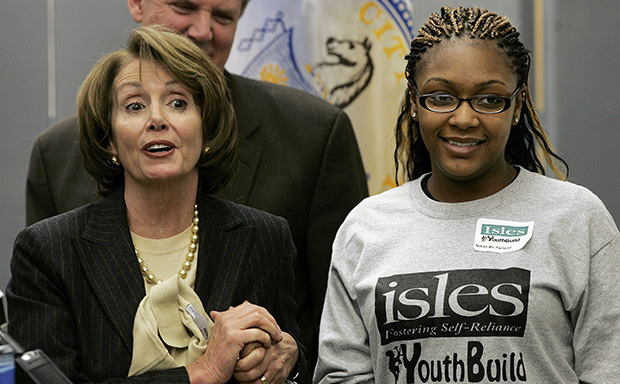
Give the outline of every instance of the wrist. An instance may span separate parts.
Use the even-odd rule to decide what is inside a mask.
[[[300,373],[300,365],[301,361],[300,356],[302,355],[300,350],[300,346],[297,342],[297,341],[293,339],[293,342],[295,346],[295,350],[292,357],[291,361],[293,362],[292,368],[289,373],[287,377],[287,379],[294,382],[298,377]]]
[[[290,371],[288,376],[287,379],[294,382],[298,377],[300,372],[300,360],[298,357],[295,362],[291,371]]]
[[[217,375],[212,372],[207,365],[201,364],[197,361],[193,363],[186,366],[185,368],[188,374],[189,380],[191,384],[223,384],[227,382],[227,380],[218,380]]]

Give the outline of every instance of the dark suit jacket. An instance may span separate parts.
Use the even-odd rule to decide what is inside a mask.
[[[135,313],[145,293],[144,284],[135,255],[127,221],[123,191],[121,187],[106,199],[37,223],[21,232],[17,237],[11,267],[12,276],[7,291],[9,306],[9,333],[27,349],[42,348],[74,382],[99,382],[112,378],[126,378],[130,365],[133,345],[132,334]],[[268,213],[207,196],[199,198],[200,229],[195,290],[207,310],[225,310],[246,300],[266,308],[276,319],[281,328],[298,339],[299,333],[294,317],[295,307],[292,288],[294,247],[285,221]],[[157,372],[115,382],[183,383],[189,381],[185,368]],[[302,374],[309,381],[301,347]]]
[[[241,168],[232,183],[223,193],[224,198],[284,217],[289,224],[298,255],[295,265],[296,287],[295,298],[298,305],[297,319],[301,330],[301,340],[308,350],[308,360],[313,364],[316,358],[319,321],[325,293],[332,243],[338,228],[350,210],[368,194],[367,184],[355,136],[348,118],[342,110],[306,93],[294,89],[227,74],[238,121]],[[76,118],[72,117],[49,128],[38,137],[33,147],[27,183],[27,220],[28,224],[94,201],[96,197],[94,180],[86,173],[81,163]]]

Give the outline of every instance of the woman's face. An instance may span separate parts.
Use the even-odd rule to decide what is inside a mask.
[[[114,85],[115,97],[112,115],[112,130],[113,138],[110,143],[111,152],[116,153],[125,171],[125,183],[136,183],[146,185],[155,183],[176,182],[188,177],[197,177],[198,173],[197,164],[201,154],[203,140],[200,107],[196,104],[192,93],[180,84],[158,64],[135,59],[122,68],[115,79]]]
[[[421,107],[415,92],[411,87],[412,109],[416,114],[414,118],[419,124],[421,136],[430,156],[434,181],[466,182],[477,180],[492,182],[505,175],[511,168],[505,159],[505,148],[515,117],[519,116],[521,105],[521,95],[517,95],[512,101],[509,110],[495,114],[484,114],[474,111],[469,103],[463,101],[455,111],[447,113],[436,113]],[[506,53],[498,47],[496,41],[488,41],[466,37],[454,37],[443,41],[428,50],[416,69],[415,82],[420,94],[448,93],[461,98],[468,98],[476,95],[487,94],[510,97],[516,89],[518,80]]]

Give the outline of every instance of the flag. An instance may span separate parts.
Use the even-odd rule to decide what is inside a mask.
[[[406,84],[404,75],[405,59],[413,35],[412,0],[251,0],[238,26],[232,50],[226,68],[231,72],[247,77],[289,86],[308,92],[344,109],[352,121],[365,167],[370,193],[375,194],[395,186],[393,153],[394,149],[394,129]]]

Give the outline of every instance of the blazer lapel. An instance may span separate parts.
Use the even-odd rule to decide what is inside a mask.
[[[122,188],[119,188],[109,197],[95,204],[89,220],[81,237],[75,240],[75,246],[87,277],[105,313],[116,329],[129,351],[132,350],[133,339],[132,335],[134,319],[139,303],[145,295],[144,283],[134,253],[133,245],[127,221],[126,212]]]
[[[248,140],[253,133],[260,128],[260,115],[255,109],[252,96],[244,85],[242,79],[227,72],[225,73],[231,93],[237,121],[239,148],[239,168],[235,176],[229,185],[222,193],[222,198],[242,204],[247,204],[248,197],[258,169],[258,165],[262,155],[262,149]]]
[[[241,304],[236,293],[243,282],[243,276],[246,270],[247,257],[254,234],[254,228],[244,224],[243,220],[236,214],[226,202],[207,196],[202,196],[199,203],[200,224],[199,243],[199,253],[197,263],[197,274],[195,290],[202,300],[206,311],[216,310],[220,311],[228,309],[232,305]]]

